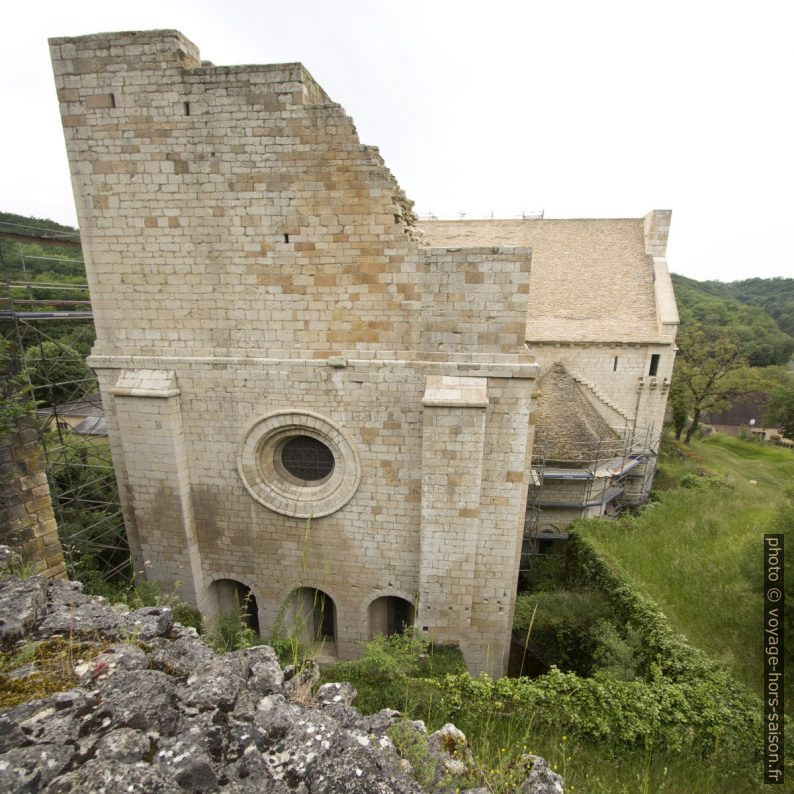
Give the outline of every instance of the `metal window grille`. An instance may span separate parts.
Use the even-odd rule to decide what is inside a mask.
[[[314,481],[321,480],[330,475],[334,468],[334,458],[330,449],[324,444],[313,437],[305,436],[298,436],[288,440],[283,446],[281,454],[281,462],[287,472],[299,479],[307,481]]]

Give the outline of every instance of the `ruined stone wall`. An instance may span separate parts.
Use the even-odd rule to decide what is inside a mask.
[[[16,432],[0,437],[0,543],[7,544],[19,552],[25,565],[29,566],[32,572],[48,578],[66,578],[66,569],[54,514],[49,486],[36,431],[30,422],[23,421]]]
[[[293,356],[300,350],[317,357],[345,349],[377,351],[515,352],[520,345],[528,288],[528,249],[493,254],[494,248],[449,252],[443,249],[418,251],[405,210],[405,198],[374,147],[360,145],[351,119],[321,91],[301,65],[201,67],[195,47],[174,31],[52,40],[52,54],[72,175],[97,326],[97,352],[142,355],[242,355]]]
[[[272,628],[289,593],[298,585],[320,589],[334,599],[338,655],[349,658],[369,635],[369,605],[377,596],[396,595],[418,607],[418,623],[427,635],[461,643],[470,668],[502,673],[507,657],[527,483],[531,383],[538,370],[523,346],[531,251],[525,248],[419,248],[408,203],[374,148],[359,144],[352,122],[298,64],[256,67],[200,66],[197,49],[174,30],[52,40],[52,53],[97,329],[91,364],[98,372],[128,533],[137,568],[211,613],[215,580],[232,579],[252,589],[263,632]],[[337,466],[327,483],[311,488],[295,487],[272,472],[275,444],[290,433],[309,434],[332,448]],[[483,388],[483,405],[427,403],[431,380],[450,377]],[[444,464],[458,454],[467,480],[477,484],[477,496],[462,501],[454,473]],[[435,493],[446,494],[447,510],[430,510]],[[450,629],[449,611],[460,611],[460,622]],[[432,427],[441,411],[443,432]]]

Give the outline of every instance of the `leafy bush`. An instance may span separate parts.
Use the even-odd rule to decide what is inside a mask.
[[[410,630],[389,636],[377,636],[363,648],[363,655],[356,660],[335,663],[322,670],[323,681],[349,681],[358,691],[356,705],[363,713],[371,713],[382,708],[400,708],[410,713],[415,699],[424,700],[421,681],[437,678],[449,673],[462,673],[466,670],[458,648],[433,646]]]
[[[722,475],[703,472],[697,473],[688,473],[683,475],[679,481],[679,485],[685,488],[696,489],[725,489],[732,490],[735,486],[729,479]]]
[[[616,661],[619,672],[599,670],[589,678],[554,668],[536,679],[475,677],[460,669],[451,671],[433,663],[433,647],[413,636],[378,638],[367,646],[363,658],[324,669],[323,680],[348,680],[360,691],[355,705],[367,714],[382,708],[400,708],[407,718],[425,720],[431,728],[452,721],[466,733],[483,768],[508,768],[518,761],[528,742],[555,732],[567,735],[580,746],[597,747],[601,757],[617,759],[641,754],[671,762],[677,757],[709,759],[712,767],[719,769],[722,790],[743,790],[748,775],[758,778],[762,757],[762,712],[760,699],[731,677],[722,667],[674,632],[654,602],[635,591],[622,575],[595,551],[580,527],[573,526],[569,543],[569,576],[588,582],[601,595],[593,599],[603,619],[611,628],[601,640],[607,656],[600,664]],[[578,593],[562,597],[568,602],[553,608],[551,598],[529,594],[519,601],[517,624],[527,626],[534,610],[531,599],[548,602],[548,613],[557,619],[567,611],[582,612],[591,595]],[[628,668],[637,669],[633,681],[620,674]],[[506,781],[494,790],[512,791]],[[794,753],[790,737],[787,750]]]
[[[515,639],[522,643],[527,642],[527,659],[546,672],[553,666],[585,676],[591,675],[598,669],[611,666],[615,671],[628,663],[628,669],[624,669],[623,676],[633,677],[630,662],[632,655],[607,619],[604,595],[594,590],[571,591],[555,590],[549,592],[521,594],[517,597],[514,620]]]
[[[548,591],[563,587],[566,581],[565,556],[556,554],[545,554],[531,557],[530,569],[522,573],[522,582],[521,589],[528,591]]]
[[[638,641],[635,646],[637,669],[655,702],[652,711],[658,718],[658,741],[673,751],[688,744],[703,754],[730,751],[741,753],[757,762],[761,759],[762,710],[760,700],[705,654],[689,645],[684,637],[673,632],[667,620],[652,601],[636,592],[619,572],[615,570],[597,553],[584,534],[575,526],[570,529],[569,556],[591,583],[605,593],[614,624],[636,631]]]
[[[15,346],[0,337],[0,371],[2,378],[0,385],[0,437],[19,429],[19,424],[30,416],[35,406],[31,396],[27,374],[23,371]]]
[[[207,640],[217,653],[225,653],[257,645],[260,641],[256,632],[246,624],[244,607],[237,611],[225,612],[219,615],[213,626],[212,630],[207,636]]]

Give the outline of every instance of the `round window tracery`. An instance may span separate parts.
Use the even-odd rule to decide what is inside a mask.
[[[276,450],[275,459],[276,465],[282,467],[286,476],[295,478],[298,484],[315,485],[326,480],[332,473],[335,467],[335,460],[332,452],[327,445],[312,436],[304,435],[296,435],[285,440]]]
[[[360,466],[354,446],[341,427],[320,415],[309,412],[281,411],[262,417],[249,428],[242,441],[238,458],[238,469],[247,490],[257,501],[278,513],[298,517],[322,517],[338,510],[352,498],[360,479]]]

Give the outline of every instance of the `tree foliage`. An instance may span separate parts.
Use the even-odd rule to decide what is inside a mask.
[[[677,275],[672,276],[682,327],[698,324],[707,334],[723,336],[731,341],[748,364],[758,367],[787,363],[794,351],[794,338],[782,330],[782,326],[789,322],[778,324],[761,305],[746,305],[729,294],[716,294],[711,286],[720,282],[700,282]],[[758,282],[794,281],[786,279],[757,279]],[[790,320],[794,325],[794,316]],[[721,285],[727,288],[732,285]],[[784,311],[782,303],[780,309]]]
[[[701,282],[701,288],[716,296],[733,298],[744,304],[763,308],[777,323],[782,331],[794,336],[794,278],[778,278],[754,278],[726,283],[715,281]]]
[[[786,385],[781,385],[772,391],[766,412],[765,421],[768,425],[782,427],[784,436],[790,439],[794,439],[794,382]]]
[[[685,437],[685,443],[689,443],[700,424],[700,417],[704,411],[720,410],[729,406],[731,398],[762,388],[766,385],[762,375],[748,366],[747,360],[736,342],[718,333],[712,328],[705,328],[695,323],[682,327],[677,339],[679,350],[673,375],[673,400],[687,406],[687,412],[691,414],[692,420]]]
[[[35,396],[39,402],[48,405],[55,405],[82,398],[87,394],[96,391],[96,383],[93,373],[85,363],[84,356],[66,344],[46,340],[26,350],[25,362],[28,369]]]
[[[30,389],[27,377],[22,368],[14,345],[6,340],[0,337],[0,374],[2,378],[0,385],[0,437],[15,431],[20,420],[31,414],[34,406],[30,394]]]

